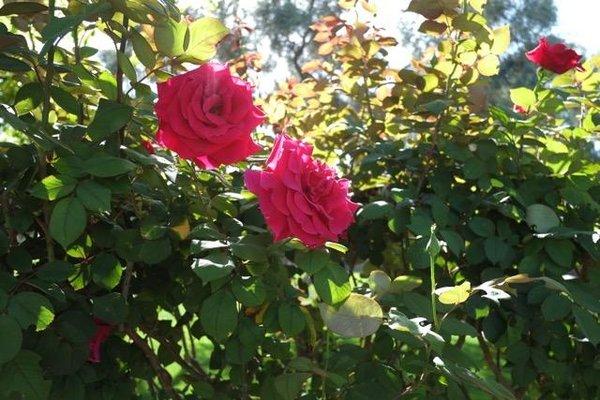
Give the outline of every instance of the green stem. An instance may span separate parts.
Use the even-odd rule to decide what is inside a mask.
[[[432,315],[434,327],[437,332],[440,326],[437,314],[436,296],[435,293],[436,288],[435,267],[435,257],[432,255],[429,256],[430,262],[430,269],[431,299]]]
[[[51,89],[54,73],[54,63],[55,47],[51,44],[47,55],[46,72],[44,82],[44,97],[42,113],[42,129],[46,130],[50,136],[53,132],[48,126],[50,109]],[[48,232],[47,234],[50,221],[50,209],[48,201],[43,201],[42,208],[46,230],[45,239],[47,256],[49,261],[55,260],[54,244]],[[46,154],[43,149],[39,149],[38,162],[38,172],[40,180],[44,179],[47,175]],[[49,5],[48,12],[50,21],[54,17],[55,7],[55,0],[49,0]]]

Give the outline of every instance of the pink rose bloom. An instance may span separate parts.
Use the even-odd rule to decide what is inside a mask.
[[[192,160],[202,168],[211,169],[223,164],[230,164],[240,161],[257,152],[261,148],[251,139],[251,133],[264,119],[264,113],[253,104],[252,87],[246,82],[230,74],[229,68],[225,65],[213,63],[206,63],[194,70],[171,78],[165,82],[158,84],[158,101],[155,108],[159,123],[157,142],[173,151],[183,158]]]
[[[582,56],[570,48],[561,43],[552,44],[545,38],[541,38],[537,47],[526,53],[526,57],[532,62],[547,70],[554,72],[558,74],[562,74],[572,69],[576,69],[580,71],[584,70],[581,64],[581,60]]]
[[[96,326],[96,331],[94,335],[89,342],[89,354],[88,361],[94,363],[99,363],[101,360],[101,346],[108,338],[113,330],[113,326],[105,323],[98,319],[93,319]]]
[[[354,214],[359,206],[348,198],[349,180],[339,179],[334,170],[325,164],[312,158],[312,146],[299,140],[294,140],[284,135],[278,135],[264,171],[248,170],[244,176],[246,187],[258,197],[260,209],[276,241],[289,237],[295,237],[311,248],[319,247],[327,241],[337,241],[340,236],[344,234],[348,227],[354,220]]]

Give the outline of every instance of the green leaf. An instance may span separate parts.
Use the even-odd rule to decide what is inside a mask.
[[[304,383],[311,375],[310,373],[305,373],[300,372],[296,373],[285,373],[275,378],[274,382],[274,386],[277,393],[284,400],[293,400],[297,399],[300,392]]]
[[[573,255],[574,247],[572,242],[568,240],[551,240],[546,242],[544,248],[546,252],[554,262],[561,266],[566,267],[571,267],[573,260]]]
[[[20,292],[9,299],[8,309],[9,315],[16,319],[23,329],[26,329],[33,324],[36,328],[37,332],[45,329],[51,324],[54,319],[54,310],[52,305],[46,297],[34,292]]]
[[[93,120],[88,127],[88,133],[94,141],[100,141],[122,128],[131,120],[133,113],[133,108],[125,104],[110,100],[104,99],[100,99],[99,105]]]
[[[126,77],[132,82],[137,82],[137,75],[135,69],[130,60],[125,54],[120,51],[117,51],[117,61],[119,66],[123,72]]]
[[[111,210],[111,191],[104,186],[91,180],[87,180],[78,184],[76,191],[77,197],[88,210],[95,212],[103,212]]]
[[[38,82],[30,82],[20,87],[15,97],[14,107],[18,115],[26,113],[36,108],[42,103],[44,91],[42,85]],[[11,4],[18,4],[16,3],[8,3]]]
[[[381,295],[385,293],[390,289],[391,283],[391,279],[388,274],[381,270],[372,270],[369,276],[369,286],[376,294]]]
[[[76,180],[66,175],[62,175],[56,176],[52,175],[46,177],[31,188],[31,194],[35,197],[46,200],[52,201],[63,197],[71,193],[75,187],[76,183]]]
[[[572,304],[570,300],[565,296],[558,293],[553,293],[548,295],[542,304],[541,309],[543,315],[545,320],[552,321],[556,321],[561,320],[567,316],[571,312]]]
[[[523,87],[519,87],[521,88],[510,89],[510,96],[511,100],[514,104],[519,105],[526,109],[532,106],[536,103],[536,96],[534,92],[530,89]]]
[[[25,2],[17,2],[4,4],[0,9],[0,16],[17,15],[23,15],[34,14],[42,12],[48,10],[47,6],[43,4],[35,2],[23,1]]]
[[[267,262],[267,250],[264,246],[253,239],[252,236],[246,236],[237,243],[231,244],[231,250],[234,256],[238,257],[244,260],[259,262]]]
[[[448,248],[457,256],[460,257],[465,248],[464,241],[460,235],[457,232],[448,230],[441,230],[440,233],[443,239],[447,244]]]
[[[313,280],[316,292],[323,301],[328,304],[333,305],[337,304],[345,300],[351,294],[351,286],[347,272],[340,266],[335,264],[331,264],[314,275]]]
[[[494,223],[490,220],[486,218],[475,216],[469,221],[468,225],[471,230],[478,235],[484,237],[488,237],[493,236],[495,231],[495,227]]]
[[[92,298],[92,312],[94,316],[107,323],[116,324],[125,322],[128,312],[128,308],[123,297],[120,293],[109,293],[109,294],[99,297]]]
[[[438,357],[435,357],[433,361],[436,367],[445,375],[449,378],[461,383],[478,388],[484,392],[490,395],[495,399],[500,400],[515,400],[514,396],[508,389],[496,382],[491,380],[485,380],[479,377],[467,368],[444,361]]]
[[[73,265],[68,262],[60,260],[55,260],[37,269],[37,277],[45,281],[50,282],[59,282],[63,281],[72,276],[76,269]]]
[[[371,203],[367,204],[358,211],[357,216],[361,221],[365,221],[383,218],[385,218],[389,216],[393,210],[393,206],[389,203],[385,201],[376,201]]]
[[[282,303],[278,309],[278,317],[279,323],[282,329],[285,334],[291,337],[295,336],[301,333],[304,329],[306,325],[306,319],[303,312],[298,305],[294,304],[286,303]]]
[[[194,272],[202,281],[207,283],[227,276],[232,272],[235,267],[233,261],[224,253],[216,252],[210,254],[204,258],[195,259],[192,265],[192,269]]]
[[[590,313],[577,305],[573,305],[572,310],[578,325],[581,330],[588,339],[592,345],[596,346],[600,341],[600,324],[596,318]]]
[[[503,54],[507,50],[510,45],[511,38],[510,31],[510,25],[505,25],[498,28],[493,31],[493,43],[490,51],[494,54],[499,55]]]
[[[21,328],[17,321],[8,315],[0,315],[0,338],[2,338],[0,341],[0,366],[5,363],[13,359],[17,355],[21,348],[23,338]]]
[[[203,17],[192,22],[187,28],[187,35],[188,39],[185,46],[185,60],[199,62],[204,62],[213,58],[216,54],[216,45],[230,32],[217,18]]]
[[[59,87],[53,86],[50,89],[51,96],[54,101],[62,108],[69,113],[76,115],[78,114],[81,106],[79,102],[75,97],[65,90]]]
[[[43,376],[43,372],[39,364],[42,357],[31,351],[27,350],[21,350],[13,360],[4,366],[0,375],[0,398],[9,399],[46,400],[49,396],[51,385],[51,381],[44,380]]]
[[[92,278],[95,283],[104,288],[110,290],[117,286],[120,281],[122,273],[122,267],[118,259],[112,255],[105,253],[97,255],[96,257],[91,265]]]
[[[266,296],[266,292],[263,282],[254,278],[248,279],[237,278],[232,283],[232,291],[237,300],[245,306],[248,307],[257,307],[264,303]]]
[[[295,260],[297,266],[301,269],[307,273],[312,274],[317,273],[328,265],[332,263],[330,259],[327,251],[323,250],[313,250],[315,251],[300,252],[296,253]]]
[[[383,313],[379,304],[374,300],[366,296],[356,293],[352,293],[337,311],[335,308],[323,303],[319,303],[319,309],[325,325],[333,332],[342,336],[359,338],[368,336],[376,332],[383,321]]]
[[[455,305],[465,302],[468,298],[471,291],[471,287],[470,282],[466,281],[460,285],[452,287],[444,287],[436,289],[435,293],[438,295],[438,299],[442,304],[446,304]]]
[[[499,237],[495,236],[491,236],[486,239],[484,243],[484,247],[487,258],[494,264],[498,263],[510,252],[510,247]]]
[[[69,197],[59,201],[55,206],[51,216],[49,230],[52,237],[66,249],[72,243],[84,232],[87,221],[87,216],[84,208],[80,201],[74,197]]]
[[[400,293],[406,291],[410,291],[418,287],[422,284],[422,279],[414,276],[403,275],[401,276],[395,277],[390,286],[390,291],[394,293]]]
[[[439,17],[443,13],[452,13],[459,4],[459,0],[411,0],[407,9],[407,11],[417,13],[423,16],[428,19],[433,20]]]
[[[4,54],[0,54],[0,70],[11,72],[27,72],[32,68],[28,64],[16,58],[8,56]]]
[[[155,66],[156,62],[156,57],[154,52],[151,47],[147,41],[139,32],[135,30],[131,30],[130,35],[134,52],[137,57],[140,61],[146,68],[151,69]]]
[[[201,324],[207,334],[219,342],[223,341],[232,334],[236,327],[238,322],[238,310],[234,296],[227,290],[220,290],[212,295],[204,301],[201,308],[200,317]]]
[[[159,52],[169,57],[176,57],[182,55],[185,50],[186,39],[188,39],[188,29],[187,24],[183,21],[178,22],[174,20],[171,19],[155,26],[154,31],[154,41]]]
[[[83,162],[83,168],[85,171],[93,176],[100,177],[111,177],[124,174],[130,172],[136,168],[135,164],[125,159],[106,155],[96,155]]]
[[[500,61],[497,55],[493,54],[489,54],[480,59],[477,63],[477,68],[481,75],[486,76],[493,76],[498,74],[499,72]]]
[[[532,204],[526,208],[526,220],[529,226],[539,233],[547,233],[553,228],[560,226],[560,220],[554,211],[548,206],[541,204]]]

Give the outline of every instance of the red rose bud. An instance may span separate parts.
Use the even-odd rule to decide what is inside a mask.
[[[144,140],[143,142],[142,140],[142,145],[149,154],[155,154],[155,151],[152,142],[149,140]]]
[[[98,319],[93,319],[96,326],[96,331],[94,335],[89,342],[89,352],[88,361],[93,363],[97,363],[101,362],[101,346],[108,338],[113,330],[113,326],[105,323]]]
[[[264,121],[264,115],[260,108],[253,104],[251,84],[231,75],[228,66],[215,63],[206,63],[194,70],[171,78],[165,82],[158,84],[158,101],[155,108],[159,123],[157,142],[177,153],[180,157],[192,160],[201,168],[212,169],[224,164],[231,164],[243,160],[261,149],[252,139],[251,132]]]
[[[284,135],[278,135],[266,166],[263,171],[249,170],[244,174],[245,186],[258,197],[260,209],[276,241],[290,237],[295,237],[311,248],[319,247],[328,241],[336,241],[342,236],[353,221],[358,205],[349,199],[349,180],[338,178],[335,170],[323,163],[312,158],[312,146],[299,140],[294,140]]]
[[[513,107],[513,111],[516,113],[522,114],[526,114],[529,112],[526,109],[519,105],[515,104]]]
[[[570,48],[561,43],[553,44],[549,43],[546,38],[541,38],[537,47],[526,53],[526,57],[532,62],[547,70],[554,72],[558,74],[562,74],[572,69],[576,69],[580,71],[584,70],[580,61],[582,56]]]

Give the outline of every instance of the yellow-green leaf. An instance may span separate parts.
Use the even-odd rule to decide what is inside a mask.
[[[456,305],[462,303],[467,300],[470,294],[471,290],[471,286],[470,282],[466,281],[458,286],[450,287],[446,287],[440,288],[435,291],[438,296],[438,300],[443,304]]]
[[[498,57],[494,54],[488,54],[477,62],[477,68],[481,75],[486,76],[493,76],[498,74],[499,70],[499,65],[500,65]]]

